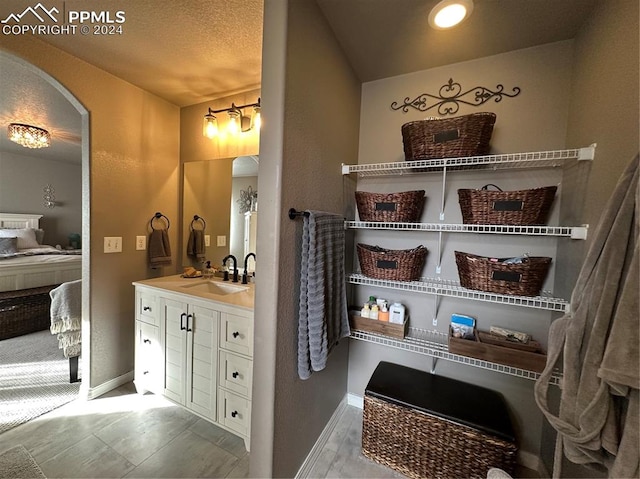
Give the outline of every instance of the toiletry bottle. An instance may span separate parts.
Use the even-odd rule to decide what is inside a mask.
[[[405,315],[405,307],[400,303],[396,302],[391,305],[389,313],[389,322],[396,324],[403,324]]]
[[[375,296],[369,296],[368,305],[369,303],[369,309],[371,309],[373,305],[377,304],[376,303],[376,299]]]
[[[373,304],[375,305],[371,306],[369,319],[378,320],[379,312],[379,310],[377,304]]]
[[[369,305],[368,303],[364,303],[363,307],[361,311],[361,317],[365,318],[369,318],[370,314]]]
[[[378,314],[378,320],[381,321],[388,322],[389,320],[389,313],[387,303],[385,300],[380,307],[380,310]]]

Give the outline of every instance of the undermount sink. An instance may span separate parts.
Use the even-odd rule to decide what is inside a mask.
[[[238,293],[249,290],[249,287],[215,281],[204,281],[182,286],[184,288],[189,290],[220,295],[225,295]]]

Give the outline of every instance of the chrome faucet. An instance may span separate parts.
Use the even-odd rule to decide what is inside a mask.
[[[238,282],[238,277],[237,260],[235,256],[230,254],[225,257],[222,261],[223,266],[226,266],[226,263],[229,258],[233,259],[233,267],[234,268],[233,275],[233,282],[236,283]],[[229,281],[228,272],[225,272],[224,281]]]
[[[249,253],[245,256],[244,263],[244,270],[242,280],[242,284],[247,284],[247,276],[248,260],[251,255],[254,259],[254,261],[256,261],[256,257],[255,253]]]

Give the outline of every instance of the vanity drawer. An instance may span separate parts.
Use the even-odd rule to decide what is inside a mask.
[[[251,402],[245,398],[243,398],[225,390],[219,388],[218,415],[218,422],[241,435],[248,436],[249,432],[251,411]]]
[[[251,397],[253,362],[249,359],[237,355],[232,353],[220,350],[219,373],[219,386],[244,396]]]
[[[148,390],[157,393],[161,392],[163,383],[162,378],[163,374],[162,367],[162,352],[160,342],[158,327],[150,325],[141,321],[136,321],[135,368],[135,383],[138,390]]]
[[[155,295],[142,291],[136,291],[136,318],[141,321],[158,326],[159,325],[158,316],[157,299]]]
[[[253,345],[252,322],[249,318],[234,315],[227,313],[223,313],[221,319],[220,347],[227,350],[250,356],[253,354]]]

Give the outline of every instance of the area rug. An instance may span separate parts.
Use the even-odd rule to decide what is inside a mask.
[[[78,397],[80,383],[69,383],[69,362],[58,348],[58,342],[56,337],[47,330],[0,341],[0,433],[19,425],[70,402]]]
[[[18,445],[0,454],[0,479],[10,479],[45,478],[45,476],[40,468],[33,458],[24,446]]]

